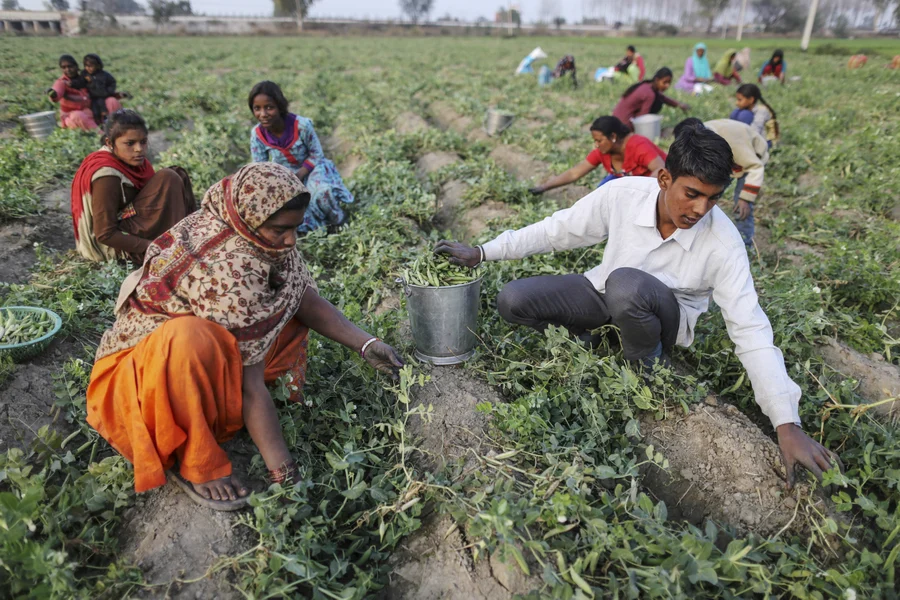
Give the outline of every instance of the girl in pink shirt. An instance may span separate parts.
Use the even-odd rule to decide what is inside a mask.
[[[47,91],[50,100],[60,104],[60,122],[62,128],[89,130],[97,129],[98,125],[93,117],[91,109],[91,101],[86,82],[80,77],[78,64],[72,55],[65,54],[60,57],[59,64],[62,74]]]

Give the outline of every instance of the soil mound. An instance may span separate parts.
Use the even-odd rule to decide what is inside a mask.
[[[540,587],[540,578],[526,576],[514,562],[506,563],[497,556],[474,560],[466,534],[449,516],[433,513],[423,520],[423,526],[406,540],[391,558],[392,571],[389,583],[379,597],[385,600],[504,600]],[[475,454],[489,453],[491,449],[483,435],[488,419],[475,408],[481,402],[499,403],[501,399],[489,386],[459,367],[431,367],[430,373],[431,380],[412,389],[412,407],[423,406],[431,408],[429,418],[411,417],[408,425],[420,453],[415,456],[421,468],[431,471],[439,471],[454,465],[463,472],[476,466]]]
[[[142,569],[147,582],[159,587],[149,588],[137,596],[143,598],[215,598],[219,600],[240,599],[241,595],[230,583],[227,570],[220,570],[203,577],[220,557],[234,556],[254,546],[248,530],[235,528],[236,516],[232,513],[222,513],[197,506],[171,482],[165,486],[139,496],[136,504],[124,516],[125,525],[121,535],[123,560],[132,562]],[[189,583],[181,582],[198,579]]]
[[[448,516],[433,514],[425,520],[421,529],[411,536],[397,550],[391,558],[393,568],[389,583],[378,597],[382,600],[507,600],[515,594],[525,594],[532,590],[540,588],[540,581],[535,577],[528,578],[516,565],[508,565],[495,557],[473,561],[465,535]]]
[[[456,153],[439,151],[425,154],[419,158],[416,164],[416,175],[421,179],[447,166],[453,165],[461,162],[459,157]]]
[[[830,339],[818,349],[828,365],[844,375],[851,377],[859,382],[858,392],[867,399],[874,402],[889,398],[900,398],[900,368],[885,361],[881,356],[876,354],[879,360],[868,357],[840,342]],[[900,400],[873,408],[875,413],[894,422],[900,421]]]
[[[421,454],[420,459],[423,467],[431,471],[439,471],[449,464],[465,457],[470,449],[477,453],[485,443],[482,435],[487,424],[487,417],[475,409],[481,402],[499,403],[500,399],[488,385],[468,374],[461,366],[430,367],[430,380],[422,387],[415,387],[412,391],[412,408],[421,405],[432,408],[430,417],[412,416],[408,424],[410,433],[419,440],[416,445]]]
[[[470,142],[483,142],[491,139],[477,124],[471,117],[461,115],[454,110],[449,104],[443,101],[439,101],[430,105],[428,110],[431,118],[442,129],[447,130],[451,130],[466,136]]]
[[[56,399],[53,389],[53,370],[47,367],[31,364],[18,365],[14,373],[0,391],[0,452],[4,452],[11,447],[22,447],[30,443],[36,436],[37,431],[43,426],[53,423],[52,411]],[[72,429],[64,419],[57,419],[54,427],[64,436]]]
[[[35,244],[39,243],[49,250],[60,252],[74,248],[74,238],[70,216],[64,211],[50,210],[41,216],[28,217],[0,225],[0,283],[24,283],[29,279],[32,268],[36,261]],[[64,197],[62,189],[44,195],[44,205],[61,205],[68,210],[68,193]]]
[[[458,217],[455,229],[459,231],[459,235],[463,241],[473,241],[479,236],[485,233],[489,222],[496,219],[502,219],[510,217],[515,214],[515,210],[505,203],[493,201],[488,201],[476,207],[466,210]]]
[[[537,182],[549,176],[550,172],[546,164],[533,158],[527,154],[510,146],[499,145],[491,151],[489,157],[506,171],[521,181]],[[588,187],[580,185],[568,185],[546,192],[546,196],[556,200],[560,206],[569,206],[589,193],[594,190]]]
[[[789,524],[799,531],[805,521],[794,517],[797,499],[785,491],[780,455],[777,445],[734,406],[702,404],[693,407],[688,415],[678,414],[661,421],[655,421],[653,415],[645,415],[640,421],[645,443],[651,444],[668,459],[670,467],[666,472],[655,465],[647,468],[643,477],[643,485],[656,497],[665,502],[670,518],[685,520],[699,526],[708,518],[731,525],[741,533],[752,531],[763,536],[773,535]],[[795,493],[802,501],[817,504],[823,511],[825,501],[806,494],[806,486],[798,485]]]
[[[403,135],[408,135],[426,131],[430,128],[428,124],[421,116],[411,112],[404,112],[396,117],[394,127],[397,132]]]

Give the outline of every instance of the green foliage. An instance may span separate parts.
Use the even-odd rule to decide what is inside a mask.
[[[86,154],[96,148],[98,138],[94,135],[68,130],[57,130],[47,140],[36,140],[21,133],[0,145],[0,222],[38,213],[41,208],[39,191],[46,191],[61,184],[65,185],[65,178],[71,176]]]
[[[141,578],[138,570],[117,566],[114,561],[118,543],[116,532],[124,510],[133,503],[133,479],[130,466],[120,455],[110,455],[108,447],[84,422],[85,408],[84,394],[88,381],[86,366],[79,358],[67,363],[55,384],[57,419],[62,418],[72,424],[62,429],[75,429],[66,438],[46,425],[37,432],[35,440],[24,450],[13,448],[0,455],[0,530],[0,588],[6,596],[18,598],[89,598],[104,594],[114,597],[123,595]]]
[[[817,359],[813,346],[820,336],[836,336],[897,362],[898,224],[887,219],[899,190],[897,84],[892,74],[875,68],[847,74],[828,54],[788,57],[803,82],[766,90],[766,98],[778,111],[785,137],[770,163],[758,215],[777,244],[804,244],[820,254],[794,262],[766,253],[753,259],[754,277],[791,376],[804,392],[800,410],[806,429],[841,454],[847,471],[828,475],[830,498],[855,528],[811,515],[810,523],[833,536],[833,549],[821,534],[763,539],[709,523],[701,529],[668,519],[667,508],[640,490],[640,468],[666,464],[665,449],[641,445],[639,416],[680,411],[718,390],[770,431],[754,400],[717,309],[699,321],[694,346],[675,355],[693,376],[660,373],[647,383],[632,373],[613,346],[591,353],[555,329],[544,336],[504,323],[496,313],[495,296],[505,281],[534,275],[583,272],[602,260],[602,247],[496,264],[485,274],[479,336],[485,343],[469,368],[501,391],[505,402],[479,406],[490,418],[490,441],[500,452],[463,475],[455,464],[442,474],[421,473],[412,462],[408,424],[411,394],[429,381],[411,364],[395,386],[374,373],[349,350],[312,335],[305,406],[287,405],[284,382],[274,387],[283,431],[303,474],[299,485],[257,493],[241,522],[256,535],[256,547],[225,562],[236,569],[238,587],[249,597],[359,598],[374,595],[387,581],[389,555],[406,535],[416,530],[430,501],[458,521],[479,560],[492,553],[541,579],[534,597],[850,597],[894,597],[900,518],[897,512],[900,451],[895,427],[835,407],[861,404],[854,385]],[[502,139],[559,172],[584,158],[591,146],[586,124],[616,104],[622,85],[538,88],[532,78],[512,76],[513,66],[541,40],[426,40],[399,40],[336,38],[122,40],[93,38],[65,40],[67,52],[99,51],[155,131],[167,127],[174,142],[156,165],[181,164],[191,173],[197,194],[247,160],[251,117],[243,99],[253,83],[265,78],[281,83],[294,111],[312,118],[330,156],[339,162],[346,149],[328,147],[328,135],[338,132],[365,161],[347,182],[356,196],[351,222],[336,234],[310,233],[299,242],[322,293],[354,321],[404,350],[403,311],[381,309],[399,291],[392,277],[438,238],[431,223],[439,184],[454,179],[468,183],[467,206],[491,200],[507,203],[517,213],[480,234],[486,240],[503,228],[535,222],[558,208],[553,201],[527,195],[528,182],[510,177],[486,152],[497,142],[471,143],[461,134],[430,131],[404,135],[394,129],[395,117],[443,101],[476,124],[488,107],[502,105],[520,117]],[[83,421],[89,361],[70,360],[59,372],[60,416],[76,427],[68,441],[48,430],[30,447],[0,454],[0,596],[127,597],[141,576],[117,562],[116,536],[123,511],[132,501],[130,469]],[[63,335],[92,347],[112,319],[113,302],[128,268],[42,254],[30,283],[0,288],[0,304],[36,304],[56,310],[64,319]],[[37,191],[67,183],[82,156],[96,147],[96,136],[61,131],[39,144],[19,133],[0,141],[0,215],[9,219],[39,210]],[[3,70],[5,117],[48,108],[38,91],[55,78],[60,45],[42,40],[0,40],[0,55],[16,68]],[[620,57],[624,40],[568,39],[580,63],[612,64]],[[690,50],[688,41],[639,40],[648,65],[679,66]],[[434,150],[456,151],[463,160],[420,181],[413,165],[418,155]],[[731,95],[721,90],[690,101],[693,114],[705,119],[726,117]],[[329,67],[298,70],[285,56]],[[750,41],[756,54],[769,55],[771,41]],[[664,127],[676,124],[682,115],[666,108]],[[709,41],[712,54],[730,42]],[[895,54],[889,41],[870,42]],[[257,456],[251,474],[264,472]]]

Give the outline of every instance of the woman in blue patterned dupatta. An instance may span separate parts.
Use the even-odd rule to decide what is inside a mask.
[[[347,222],[347,215],[342,205],[353,203],[354,197],[344,184],[335,164],[325,156],[311,120],[288,111],[288,103],[278,85],[270,81],[263,81],[254,86],[248,98],[248,105],[259,123],[251,132],[251,153],[253,162],[274,162],[293,170],[307,187],[312,197],[304,221],[297,231],[307,232],[324,227],[334,230]]]

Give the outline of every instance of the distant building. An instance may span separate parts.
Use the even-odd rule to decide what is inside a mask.
[[[25,35],[56,35],[77,33],[78,25],[77,16],[69,12],[16,10],[14,11],[0,11],[0,33]]]

